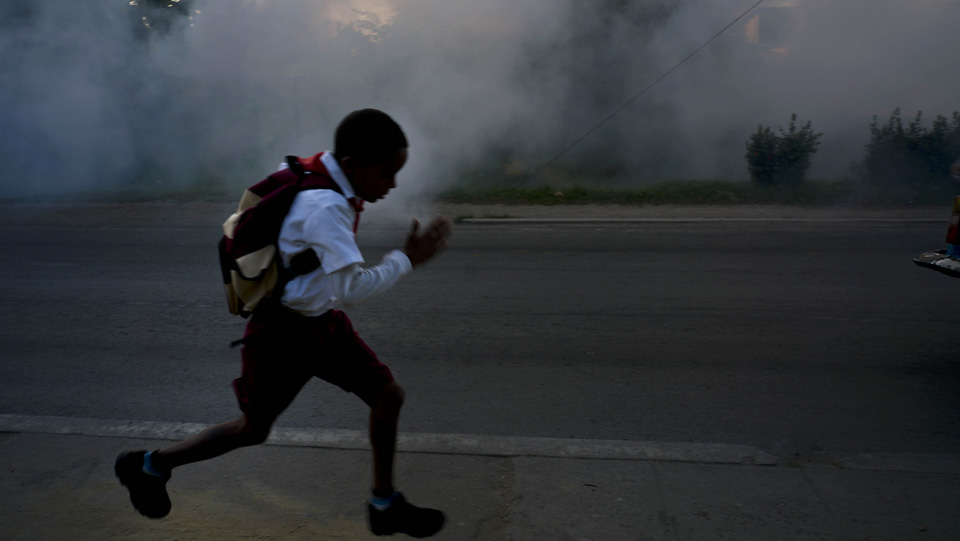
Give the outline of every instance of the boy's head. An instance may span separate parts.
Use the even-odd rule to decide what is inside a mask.
[[[408,142],[399,125],[385,113],[374,109],[363,109],[351,113],[341,121],[335,132],[334,155],[351,183],[357,195],[368,202],[372,202],[384,197],[389,190],[396,186],[395,176],[406,162]]]

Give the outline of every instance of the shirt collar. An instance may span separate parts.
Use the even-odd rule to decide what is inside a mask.
[[[358,199],[349,180],[346,175],[342,170],[332,152],[324,151],[320,157],[321,162],[326,169],[330,176],[337,184],[340,188],[344,196],[348,199]]]

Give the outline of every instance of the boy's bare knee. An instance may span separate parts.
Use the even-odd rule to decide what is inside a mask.
[[[403,387],[394,381],[393,383],[389,385],[390,389],[389,393],[391,398],[391,403],[395,404],[396,408],[399,409],[403,405],[405,398],[405,391]]]
[[[249,417],[244,416],[241,424],[238,433],[245,445],[256,445],[265,442],[268,438],[271,430],[272,424],[267,422],[254,420]]]
[[[398,413],[405,399],[405,392],[402,386],[395,382],[392,382],[382,387],[379,393],[375,409],[380,413]]]

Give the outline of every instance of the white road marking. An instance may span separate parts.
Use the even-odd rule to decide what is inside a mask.
[[[548,438],[455,434],[419,433],[401,433],[398,439],[399,452],[506,457],[631,460],[717,464],[778,466],[786,465],[803,468],[838,468],[877,471],[960,475],[960,455],[921,453],[872,453],[803,462],[790,462],[752,446],[732,444]],[[196,433],[209,426],[205,424],[0,414],[0,433],[49,434],[178,441]],[[369,450],[366,430],[314,429],[275,427],[267,445],[355,450]]]
[[[479,225],[498,224],[646,224],[671,223],[712,223],[723,222],[734,223],[738,222],[755,223],[767,222],[786,223],[947,223],[944,219],[906,218],[792,218],[763,217],[759,218],[464,218],[458,223]]]
[[[781,462],[778,458],[752,446],[727,444],[652,442],[613,440],[573,439],[430,433],[402,433],[398,438],[398,451],[406,452],[491,456],[523,456],[592,459],[647,460],[724,464],[773,465]],[[143,439],[180,440],[207,428],[204,424],[1,414],[0,419],[0,432],[55,434]],[[272,445],[347,449],[369,449],[366,430],[310,429],[275,427],[267,443]]]

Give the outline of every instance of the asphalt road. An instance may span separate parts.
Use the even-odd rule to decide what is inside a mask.
[[[385,296],[348,311],[358,330],[408,390],[401,430],[420,432],[755,445],[783,457],[840,456],[861,453],[960,453],[960,366],[957,337],[960,281],[914,266],[912,256],[941,246],[945,223],[837,223],[711,222],[705,223],[459,225],[449,251],[407,277]],[[0,308],[0,413],[116,419],[211,423],[237,416],[229,382],[239,375],[239,352],[228,344],[242,335],[243,321],[227,314],[219,280],[215,247],[219,220],[148,224],[129,214],[95,226],[62,222],[49,226],[8,218],[0,222]],[[367,415],[359,400],[319,380],[310,384],[277,424],[290,427],[363,429]],[[370,263],[402,240],[404,227],[373,224],[361,230],[360,244]]]

